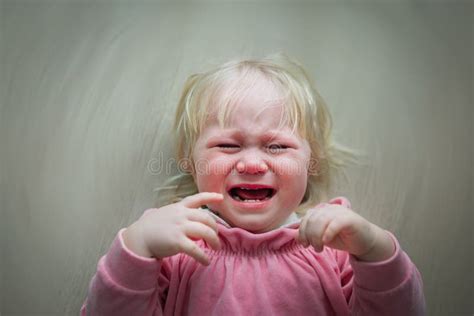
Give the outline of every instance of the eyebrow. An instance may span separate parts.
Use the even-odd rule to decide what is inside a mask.
[[[266,141],[277,138],[288,139],[287,133],[283,133],[279,130],[273,129],[275,130],[270,130],[261,135],[261,138],[265,140]],[[219,137],[227,137],[231,138],[240,139],[244,137],[243,133],[236,129],[227,129],[229,130],[224,130],[221,135],[216,137]],[[292,137],[296,137],[296,135],[292,134],[291,135]],[[215,137],[212,137],[213,140]]]

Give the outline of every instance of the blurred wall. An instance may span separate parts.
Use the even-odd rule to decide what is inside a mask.
[[[335,137],[342,142],[367,153],[367,165],[349,169],[350,182],[340,184],[333,193],[348,196],[356,210],[372,221],[394,232],[423,275],[429,315],[467,315],[473,313],[472,165],[473,79],[473,2],[436,2],[355,1],[309,2],[288,1],[212,2],[198,1],[163,3],[148,1],[6,1],[1,3],[1,119],[0,123],[1,193],[1,315],[77,315],[100,256],[106,252],[117,231],[135,221],[143,210],[154,205],[158,198],[153,191],[170,174],[149,163],[172,157],[172,144],[169,137],[174,108],[183,82],[189,74],[234,57],[260,57],[276,51],[284,51],[298,59],[308,68],[331,109],[335,125]]]

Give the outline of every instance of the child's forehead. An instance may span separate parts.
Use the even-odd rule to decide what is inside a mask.
[[[280,102],[270,102],[265,105],[253,105],[246,103],[235,105],[233,109],[229,111],[227,116],[220,116],[218,111],[211,112],[203,122],[201,132],[205,130],[210,131],[214,134],[238,138],[243,138],[247,136],[258,136],[259,138],[270,139],[286,137],[300,137],[299,132],[287,115],[285,105]]]
[[[214,115],[222,115],[222,112],[229,114],[233,112],[238,112],[245,111],[246,113],[259,114],[268,111],[274,111],[285,112],[286,99],[280,88],[267,79],[256,80],[236,81],[229,83],[224,83],[220,89],[216,89],[208,105],[207,113]]]
[[[198,119],[201,132],[208,124],[218,123],[221,128],[228,126],[235,125],[235,123],[254,125],[261,120],[268,121],[268,117],[272,117],[272,128],[281,129],[281,130],[290,128],[294,132],[296,127],[295,112],[294,102],[290,102],[290,96],[288,88],[283,86],[279,81],[274,78],[257,71],[251,71],[240,73],[234,73],[224,78],[220,81],[215,81],[208,88],[206,93],[208,97],[202,100],[200,112]]]
[[[246,117],[250,117],[257,120],[263,116],[271,114],[273,115],[277,114],[284,117],[287,111],[285,101],[282,99],[268,99],[252,97],[244,98],[238,100],[218,100],[209,104],[207,112],[207,119],[223,118],[227,122],[232,119]]]
[[[287,110],[284,101],[277,99],[266,99],[251,97],[235,101],[223,102],[222,103],[218,102],[211,104],[204,121],[205,124],[217,124],[222,127],[241,126],[250,125],[248,126],[258,127],[259,123],[263,124],[266,126],[272,126],[273,129],[283,129],[289,125]]]

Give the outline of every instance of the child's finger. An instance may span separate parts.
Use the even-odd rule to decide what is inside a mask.
[[[180,251],[181,251],[187,254],[195,259],[199,262],[204,265],[209,265],[210,262],[207,256],[201,248],[194,242],[187,238],[183,238],[180,244]]]
[[[300,227],[299,225],[297,240],[305,247],[309,246],[309,240],[307,239],[306,230],[308,219],[311,215],[310,212],[313,210],[308,210],[308,212],[303,218],[300,223]]]
[[[301,243],[306,247],[310,244],[309,240],[309,236],[307,232],[307,228],[308,220],[318,212],[318,209],[324,208],[326,206],[330,204],[325,203],[321,203],[316,206],[316,207],[309,209],[303,218],[300,223],[297,240]]]
[[[324,244],[322,239],[324,232],[326,228],[329,223],[330,219],[327,215],[321,214],[315,214],[310,220],[308,224],[307,235],[311,237],[309,237],[310,242],[313,247],[317,252],[321,252],[323,250]]]
[[[332,220],[326,228],[323,235],[322,241],[326,244],[331,242],[340,232],[345,226],[347,223],[343,219],[339,218],[338,219]]]
[[[218,228],[216,220],[211,216],[204,211],[200,211],[192,210],[192,211],[188,213],[187,217],[190,221],[194,221],[202,223],[210,227],[216,232],[218,232]]]
[[[206,225],[198,222],[190,222],[186,224],[185,231],[186,236],[197,239],[203,239],[215,250],[220,250],[220,241],[217,234],[213,229]]]
[[[221,201],[223,199],[223,195],[219,193],[213,192],[203,192],[193,195],[189,196],[183,199],[180,203],[189,208],[197,208],[208,203]]]

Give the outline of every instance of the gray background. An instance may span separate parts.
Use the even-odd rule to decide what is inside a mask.
[[[170,175],[166,170],[156,170],[157,156],[164,162],[171,156],[170,127],[178,94],[187,75],[234,57],[260,57],[276,51],[284,51],[300,60],[313,76],[334,117],[335,137],[340,141],[367,154],[366,165],[349,168],[350,182],[340,183],[333,193],[349,197],[355,210],[375,223],[394,232],[423,275],[429,315],[467,315],[473,313],[472,229],[473,219],[473,145],[473,3],[457,1],[357,1],[307,2],[289,1],[213,2],[197,1],[166,3],[135,1],[31,1],[2,1],[1,6],[1,119],[0,124],[1,202],[1,315],[77,315],[100,256],[105,253],[117,231],[131,223],[158,199],[153,190]]]

